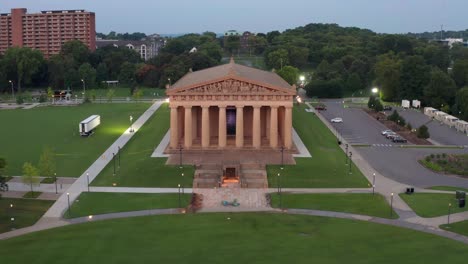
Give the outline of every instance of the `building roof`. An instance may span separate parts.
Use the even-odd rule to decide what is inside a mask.
[[[118,47],[122,46],[122,47],[127,45],[130,44],[134,46],[148,45],[151,43],[148,41],[143,41],[125,40],[96,40],[96,46],[99,48],[115,45],[120,46]]]
[[[251,80],[251,81],[269,86],[277,87],[285,89],[293,89],[293,86],[289,85],[285,80],[275,73],[241,65],[235,63],[232,57],[230,63],[205,69],[200,71],[190,72],[185,75],[169,88],[170,90],[196,86],[196,85],[229,77]]]

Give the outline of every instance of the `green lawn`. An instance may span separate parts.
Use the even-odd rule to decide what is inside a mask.
[[[445,230],[460,234],[466,236],[468,236],[468,220],[464,221],[463,221],[447,225],[447,224],[442,225],[439,227]]]
[[[11,230],[11,228],[16,228],[16,229],[29,226],[34,224],[48,209],[54,202],[54,201],[26,199],[0,198],[0,233],[6,232]],[[15,218],[12,223],[11,218]],[[11,204],[14,207],[10,207]]]
[[[164,194],[129,193],[105,193],[83,192],[72,205],[71,210],[71,216],[68,212],[63,215],[67,218],[72,218],[85,216],[102,214],[120,212],[135,211],[153,209],[179,208],[179,197],[178,193]],[[181,194],[181,208],[188,206],[191,199],[191,194]]]
[[[435,186],[428,188],[434,190],[452,191],[463,191],[468,192],[468,189],[466,188],[457,187],[449,186]]]
[[[322,122],[317,116],[311,113],[305,112],[306,106],[302,105],[294,108],[293,115],[293,125],[295,129],[313,157],[309,158],[295,158],[297,164],[284,166],[284,170],[280,170],[280,166],[267,166],[269,186],[276,186],[277,174],[281,173],[281,181],[282,187],[301,188],[316,188],[359,187],[368,187],[369,183],[357,167],[352,163],[352,174],[349,174],[349,166],[345,165],[346,161],[346,155],[339,147],[336,139],[331,132]]]
[[[358,221],[308,216],[258,213],[256,214],[197,214],[150,216],[96,222],[70,226],[34,233],[0,242],[0,254],[4,263],[32,263],[36,264],[73,263],[231,263],[319,263],[324,264],[361,263],[423,263],[427,264],[452,263],[463,263],[468,256],[468,245],[434,235],[396,227]]]
[[[380,217],[385,218],[398,218],[398,216],[392,209],[392,216],[390,216],[391,209],[389,204],[386,201],[384,197],[378,194],[373,195],[368,193],[362,194],[357,193],[355,194],[297,194],[283,193],[281,199],[282,207],[284,208],[307,209],[342,212]],[[277,193],[273,193],[271,196],[272,207],[279,208],[280,198]]]
[[[110,186],[116,182],[117,186],[140,187],[176,187],[181,184],[187,187],[191,187],[193,182],[194,168],[190,166],[186,166],[181,170],[176,166],[165,166],[166,158],[151,158],[151,155],[166,133],[169,128],[169,115],[170,111],[167,104],[163,104],[158,110],[124,147],[121,154],[121,166],[116,176],[113,176],[113,164],[111,163],[104,169],[92,183],[95,186]],[[183,171],[184,177],[180,176]]]
[[[129,126],[129,116],[132,115],[136,119],[148,108],[150,104],[135,104],[86,104],[74,107],[40,107],[28,110],[0,110],[0,118],[3,124],[8,124],[8,129],[0,129],[0,157],[5,157],[8,164],[7,175],[21,175],[23,162],[37,163],[45,146],[55,149],[56,157],[57,176],[66,177],[77,177],[101,155]],[[79,135],[79,122],[94,114],[99,114],[101,118],[101,125],[96,129],[96,133],[88,138],[84,138]]]
[[[165,95],[166,90],[165,89],[157,88],[139,88],[142,90],[143,94],[141,98],[151,98],[164,97]],[[111,87],[108,89],[114,89],[115,92],[114,97],[128,97],[132,98],[132,95],[130,93],[130,87]],[[107,87],[102,89],[91,89],[87,90],[87,94],[89,90],[91,94],[94,92],[96,96],[96,100],[98,101],[102,98],[103,101],[107,101],[107,97],[106,96],[108,91]]]
[[[234,59],[237,64],[246,65],[244,66],[252,67],[264,70],[267,70],[267,67],[265,63],[264,58],[263,56],[250,56],[247,55],[243,56],[235,56]],[[228,57],[222,59],[224,63],[228,63],[231,57],[227,58]]]
[[[449,214],[448,213],[448,206],[451,202],[451,213],[456,213],[460,212],[467,211],[468,209],[467,207],[463,208],[458,208],[458,202],[455,198],[455,194],[420,193],[415,193],[410,195],[404,194],[400,194],[400,196],[419,216],[424,217],[435,217]]]

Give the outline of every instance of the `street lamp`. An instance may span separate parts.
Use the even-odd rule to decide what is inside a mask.
[[[373,94],[377,94],[379,91],[380,90],[376,87],[373,87],[375,88],[371,88],[373,89],[371,90]]]
[[[71,216],[71,212],[70,201],[70,196],[69,198],[70,194],[70,193],[67,192],[68,207],[68,215]]]
[[[178,184],[178,208],[181,208],[181,196],[180,189],[181,191],[181,186],[182,185]]]
[[[449,203],[448,206],[448,212],[447,221],[447,225],[451,224],[450,223],[450,219],[451,209],[451,203]]]
[[[179,168],[182,169],[182,152],[183,148],[181,144],[179,144],[179,149],[178,147],[179,153]]]
[[[373,177],[372,190],[373,196],[375,193],[375,175],[377,174],[373,173]]]
[[[121,148],[122,147],[118,146],[118,169],[120,169],[121,159],[121,152],[120,154],[121,150]]]
[[[14,89],[14,85],[12,80],[9,80],[9,82],[11,85],[12,94],[13,100],[15,98]]]
[[[280,177],[280,173],[278,173],[277,176],[277,192],[279,195],[280,191],[280,185],[279,181]]]
[[[134,132],[133,127],[133,116],[132,115],[129,117],[131,125],[130,130],[131,134],[132,133]]]
[[[283,170],[284,164],[284,153],[285,147],[283,146],[282,145],[280,150],[281,152],[281,170]]]
[[[116,174],[115,161],[115,153],[112,153],[113,159],[112,157],[113,163],[113,176],[117,175]]]
[[[90,192],[90,188],[89,184],[90,186],[89,177],[89,172],[86,173],[87,181],[87,186],[88,192]]]
[[[394,193],[391,193],[391,204],[390,213],[390,217],[394,216],[393,215],[393,199]]]
[[[81,79],[81,81],[83,84],[83,100],[85,98],[86,88],[85,80],[83,79]]]
[[[54,173],[55,187],[55,194],[58,194],[57,185],[57,178],[56,173]]]
[[[349,145],[347,144],[345,144],[345,148],[346,150],[345,155],[346,161],[345,165],[348,165],[348,149]]]
[[[349,174],[352,174],[352,170],[351,172],[352,166],[351,167],[352,164],[352,153],[350,150],[349,155]]]

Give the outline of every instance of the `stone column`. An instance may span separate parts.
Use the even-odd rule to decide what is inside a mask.
[[[209,112],[209,106],[202,106],[202,148],[206,148],[209,147],[210,141],[210,131]]]
[[[290,106],[286,106],[285,109],[285,113],[284,132],[284,146],[286,149],[290,149],[292,145],[292,107]]]
[[[226,123],[226,107],[224,106],[219,106],[219,124],[218,135],[219,143],[218,141],[219,148],[225,148],[226,146],[226,133],[227,133],[226,129],[227,124]]]
[[[243,112],[243,106],[237,106],[236,109],[236,147],[241,148],[244,146],[244,128],[243,121],[244,123]]]
[[[269,133],[270,143],[270,147],[275,148],[277,148],[278,144],[278,107],[276,106],[272,106],[270,109],[270,128]]]
[[[185,107],[185,111],[184,118],[185,116],[184,125],[184,145],[186,149],[188,149],[192,147],[192,107],[190,106],[183,106]]]
[[[260,106],[254,106],[253,109],[254,110],[253,115],[253,129],[252,133],[253,141],[253,147],[257,149],[260,148],[261,144],[261,126],[260,110]]]
[[[178,146],[179,136],[178,133],[178,115],[177,106],[171,106],[170,109],[171,109],[170,118],[170,129],[171,133],[170,146],[172,149],[176,149]]]

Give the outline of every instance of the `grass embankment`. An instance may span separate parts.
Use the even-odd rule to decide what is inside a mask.
[[[191,198],[191,194],[180,194],[180,206],[179,203],[179,197],[178,193],[162,194],[132,193],[105,193],[83,192],[75,201],[71,207],[71,214],[67,211],[64,215],[65,218],[71,218],[102,214],[121,212],[136,211],[154,209],[179,208],[183,208],[189,205]]]
[[[136,119],[148,108],[150,104],[125,104],[86,104],[74,107],[40,107],[28,110],[0,110],[0,119],[7,127],[0,130],[0,157],[5,157],[7,162],[7,175],[22,175],[22,167],[24,162],[30,162],[36,165],[45,147],[49,147],[54,150],[57,176],[64,177],[79,177],[130,125],[128,116],[132,115]],[[101,115],[101,125],[97,127],[93,135],[87,138],[79,136],[79,123],[86,118],[94,114]]]
[[[431,170],[436,172],[440,172],[444,173],[457,175],[467,177],[468,175],[468,154],[462,154],[458,155],[454,154],[448,154],[442,153],[444,154],[432,154],[419,161],[422,165]]]
[[[450,203],[451,205],[450,210],[452,214],[465,211],[468,211],[468,207],[462,208],[458,208],[458,202],[455,198],[455,194],[420,193],[415,193],[410,195],[404,194],[400,194],[400,197],[414,210],[416,214],[422,217],[435,217],[449,214],[448,213]]]
[[[184,166],[182,170],[177,166],[169,166],[165,165],[167,158],[152,158],[151,155],[166,133],[169,128],[169,109],[167,104],[163,104],[145,124],[121,150],[121,166],[116,172],[116,176],[113,176],[113,163],[109,163],[105,168],[92,183],[93,186],[113,186],[115,182],[116,186],[139,187],[171,187],[175,188],[180,184],[186,187],[191,187],[193,182],[194,168],[191,166]]]
[[[351,169],[351,175],[349,172],[349,165],[346,165],[347,158],[344,152],[340,149],[336,139],[332,133],[322,122],[316,115],[305,111],[306,105],[295,106],[293,113],[293,125],[302,140],[312,156],[311,158],[295,158],[297,165],[285,165],[282,171],[279,166],[275,165],[267,166],[269,186],[276,186],[277,173],[281,173],[281,183],[283,188],[323,188],[368,187],[368,182],[361,172],[353,163]]]
[[[0,242],[0,254],[4,263],[33,263],[37,264],[74,263],[193,263],[316,263],[326,264],[347,263],[406,263],[410,262],[430,264],[449,263],[464,263],[468,255],[468,245],[445,238],[412,230],[366,222],[330,218],[296,215],[252,213],[243,214],[194,214],[150,216],[94,222],[60,228],[34,233]]]
[[[54,201],[26,199],[0,198],[0,233],[9,231],[13,228],[17,229],[29,226],[34,224],[48,209],[54,202]],[[12,217],[15,220],[11,221]]]
[[[368,193],[362,194],[297,194],[283,193],[281,199],[282,208],[309,209],[326,211],[330,211],[350,213],[380,217],[385,218],[398,218],[398,216],[390,207],[383,196],[377,194],[373,195]],[[280,204],[280,196],[276,193],[271,193],[271,201],[272,207],[279,208]]]

